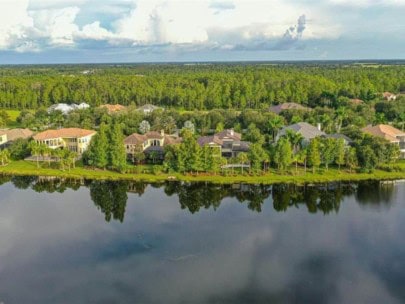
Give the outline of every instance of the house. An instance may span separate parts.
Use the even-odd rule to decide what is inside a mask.
[[[241,152],[248,152],[249,150],[250,143],[246,141],[241,141],[241,134],[236,132],[232,129],[227,129],[211,136],[205,136],[198,138],[197,143],[202,147],[208,145],[214,149],[218,149],[218,152],[224,157],[235,157]]]
[[[137,111],[139,111],[143,112],[144,116],[145,115],[151,114],[154,111],[159,109],[163,109],[163,108],[150,104],[146,104],[137,108]]]
[[[317,127],[316,127],[309,124],[305,122],[301,122],[285,127],[284,127],[279,131],[276,137],[276,142],[281,137],[287,134],[288,129],[289,130],[293,131],[302,135],[303,139],[302,143],[304,146],[308,144],[314,138],[320,136],[326,136],[325,132],[321,131],[321,127],[319,123]]]
[[[164,147],[168,145],[177,144],[181,143],[182,139],[178,137],[165,134],[163,130],[161,132],[151,131],[144,134],[139,134],[135,133],[129,136],[124,139],[124,143],[128,159],[134,159],[134,155],[138,152],[142,152],[149,157],[153,152],[157,153],[157,158],[162,160],[164,156]]]
[[[280,114],[282,111],[287,110],[300,110],[305,111],[309,111],[313,110],[309,108],[296,103],[290,102],[286,103],[280,104],[279,105],[271,106],[269,109],[270,112],[272,112],[276,114]]]
[[[381,124],[374,126],[368,126],[362,129],[362,131],[368,134],[386,139],[387,140],[393,144],[395,144],[399,145],[401,154],[401,158],[405,158],[405,132],[404,132],[389,125]]]
[[[98,108],[103,108],[107,109],[107,113],[110,114],[121,112],[126,110],[127,108],[128,107],[118,104],[106,104],[102,105]]]
[[[88,147],[92,138],[96,133],[96,131],[77,128],[61,128],[63,129],[52,130],[48,130],[37,134],[32,137],[38,143],[47,145],[51,149],[65,148],[71,151],[76,152],[80,155],[87,150]]]
[[[88,104],[83,102],[78,105],[76,104],[71,104],[61,103],[55,104],[51,106],[47,109],[47,112],[50,113],[55,111],[59,111],[63,113],[65,115],[69,114],[72,111],[79,109],[86,109],[90,107]]]
[[[384,92],[382,95],[384,99],[388,101],[392,101],[396,100],[397,96],[394,94],[390,92]]]
[[[0,146],[4,146],[3,147],[10,145],[14,140],[22,138],[23,139],[27,139],[32,137],[33,133],[31,130],[27,129],[22,129],[18,128],[16,129],[2,129],[0,130],[0,134],[4,133],[6,135],[7,141],[2,143],[1,139],[0,142]]]
[[[7,136],[7,135],[5,131],[0,130],[0,148],[6,147],[5,146],[8,141]]]

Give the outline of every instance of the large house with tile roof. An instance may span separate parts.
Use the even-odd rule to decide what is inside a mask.
[[[150,156],[152,153],[156,153],[158,159],[163,159],[164,155],[164,147],[168,145],[177,144],[181,143],[182,139],[183,138],[165,134],[163,130],[161,132],[153,131],[148,132],[143,134],[134,133],[124,139],[124,143],[128,159],[133,160],[136,153],[143,152],[146,156]]]
[[[84,153],[87,149],[93,136],[96,134],[96,131],[77,128],[61,128],[63,129],[52,130],[48,130],[37,134],[32,137],[37,143],[44,144],[52,149],[64,148],[74,152],[76,152],[80,155]]]
[[[368,126],[362,129],[363,132],[374,136],[383,138],[387,140],[393,144],[395,144],[399,145],[401,154],[401,158],[405,158],[405,132],[395,128],[389,125],[381,124],[374,126]]]
[[[205,136],[198,138],[197,143],[202,147],[208,145],[214,149],[218,149],[220,154],[224,157],[235,157],[241,152],[248,152],[249,150],[250,143],[246,141],[242,141],[241,138],[242,137],[240,133],[236,132],[232,129],[227,129],[220,132],[210,136]]]

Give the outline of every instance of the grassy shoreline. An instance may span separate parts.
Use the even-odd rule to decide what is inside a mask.
[[[243,175],[231,176],[209,175],[199,174],[201,175],[185,175],[177,173],[171,174],[162,173],[156,174],[143,173],[137,174],[128,173],[124,174],[107,170],[95,170],[84,168],[79,166],[73,169],[63,171],[59,169],[47,168],[37,168],[36,163],[25,161],[14,161],[6,166],[0,167],[0,174],[11,175],[52,176],[66,178],[80,178],[102,180],[126,180],[152,182],[163,181],[169,180],[172,177],[179,181],[196,182],[209,182],[221,184],[239,183],[262,184],[287,183],[294,183],[298,184],[309,183],[318,183],[338,181],[384,180],[388,180],[405,179],[404,161],[400,166],[404,169],[400,172],[389,172],[380,170],[376,170],[372,173],[350,173],[342,170],[332,169],[314,174],[310,172],[306,173],[300,171],[295,175],[290,174],[282,175],[273,171],[262,175]]]

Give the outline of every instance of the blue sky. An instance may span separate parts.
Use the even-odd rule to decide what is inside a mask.
[[[41,63],[128,62],[262,60],[405,59],[405,0],[222,0],[27,0],[0,0],[0,64]]]

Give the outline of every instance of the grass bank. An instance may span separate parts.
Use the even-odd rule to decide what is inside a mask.
[[[164,181],[175,178],[176,180],[187,181],[204,181],[216,183],[250,183],[254,184],[293,183],[301,184],[306,183],[317,183],[337,181],[385,180],[405,179],[405,162],[402,162],[398,165],[402,168],[402,172],[389,172],[380,170],[376,170],[372,173],[350,173],[343,170],[329,169],[328,171],[322,170],[314,174],[310,172],[305,173],[302,169],[296,173],[282,174],[272,171],[262,175],[236,175],[232,176],[212,175],[201,174],[197,175],[185,175],[177,173],[171,174],[162,173],[156,174],[149,173],[129,174],[130,173],[122,174],[117,172],[106,170],[95,170],[86,168],[79,166],[73,169],[63,171],[59,169],[42,167],[38,169],[35,162],[21,161],[14,161],[6,166],[0,167],[0,174],[15,175],[27,175],[54,176],[68,178],[80,178],[106,180],[134,180],[150,182]],[[146,171],[149,167],[144,167]]]

